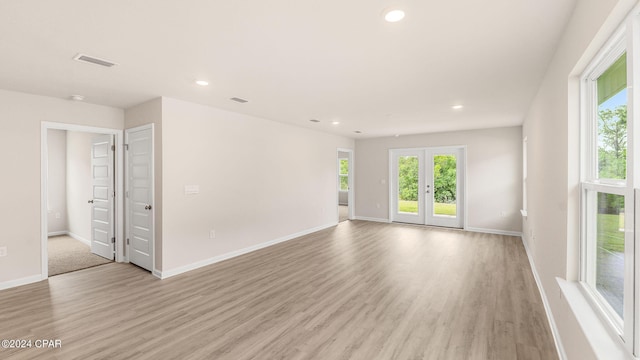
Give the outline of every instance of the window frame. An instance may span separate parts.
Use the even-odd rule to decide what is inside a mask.
[[[633,107],[637,103],[633,89],[636,84],[640,85],[633,70],[638,57],[634,54],[640,50],[640,46],[635,45],[640,39],[638,11],[636,9],[622,24],[592,61],[580,78],[580,130],[581,134],[580,147],[580,229],[579,283],[587,299],[611,332],[618,336],[628,351],[633,354],[638,354],[640,321],[638,311],[639,275],[640,270],[634,269],[635,259],[640,257],[636,251],[634,230],[636,223],[640,224],[635,217],[634,207],[638,198],[634,196],[634,173],[639,170],[634,167],[634,140],[639,137],[634,131]],[[625,179],[599,179],[598,174],[598,120],[597,79],[619,59],[625,52],[627,57],[627,151]],[[597,199],[597,192],[624,196],[625,226],[623,315],[622,319],[596,288],[595,279],[596,270],[593,261],[596,250],[594,242],[597,241],[597,233],[592,232],[596,228],[592,212],[594,204],[588,198]]]

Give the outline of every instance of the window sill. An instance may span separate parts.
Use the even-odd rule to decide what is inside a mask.
[[[635,359],[626,350],[620,338],[612,334],[588,301],[581,289],[581,285],[577,282],[569,281],[556,277],[557,282],[565,299],[578,322],[594,353],[600,359]]]

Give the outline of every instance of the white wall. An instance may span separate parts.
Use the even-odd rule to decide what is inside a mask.
[[[93,199],[92,188],[91,163],[91,140],[94,134],[81,132],[67,131],[67,150],[66,154],[67,166],[67,200],[69,232],[87,241],[91,241],[91,207],[87,200]]]
[[[468,221],[465,227],[497,231],[521,232],[521,217],[520,213],[522,193],[522,152],[521,127],[502,128],[416,135],[357,140],[356,145],[355,179],[356,217],[389,220],[389,149],[446,146],[467,145],[467,207]],[[506,216],[501,216],[504,211]]]
[[[593,359],[595,356],[568,305],[561,296],[555,277],[576,280],[578,271],[578,202],[579,160],[578,97],[577,76],[635,1],[595,0],[584,0],[578,2],[550,65],[524,122],[522,134],[528,138],[528,217],[523,223],[524,240],[528,245],[559,332],[562,343],[569,359]]]
[[[168,271],[317,227],[336,224],[338,220],[335,205],[337,193],[337,181],[336,148],[353,148],[353,140],[267,120],[168,98],[162,98],[163,214],[163,270]],[[184,185],[199,185],[200,193],[196,195],[184,195]],[[212,229],[216,231],[216,239],[209,239],[209,233]]]
[[[0,216],[3,232],[0,242],[0,247],[7,247],[7,256],[0,259],[0,288],[34,279],[41,275],[41,221],[40,217],[41,201],[41,122],[45,121],[76,124],[100,127],[122,129],[124,124],[124,115],[122,110],[114,108],[8,91],[0,90],[0,163],[5,171],[0,178],[0,186],[5,189],[0,206]],[[20,149],[18,154],[15,149]]]
[[[50,129],[48,132],[48,167],[47,171],[48,185],[49,190],[47,202],[48,210],[48,233],[52,235],[68,232],[67,213],[66,173],[67,175],[66,160],[66,131]]]

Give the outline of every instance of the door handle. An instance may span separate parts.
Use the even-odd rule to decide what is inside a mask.
[[[151,210],[152,208],[152,206],[147,204],[146,206],[145,204],[145,210]]]
[[[94,202],[93,198],[92,200],[88,200],[89,205],[90,204],[93,204]]]

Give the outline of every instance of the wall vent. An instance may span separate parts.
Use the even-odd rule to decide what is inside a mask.
[[[241,98],[234,97],[230,99],[230,100],[240,103],[245,103],[249,101]]]
[[[107,67],[111,67],[118,64],[108,60],[95,57],[80,53],[76,55],[73,59],[77,61],[83,62],[90,63]]]

